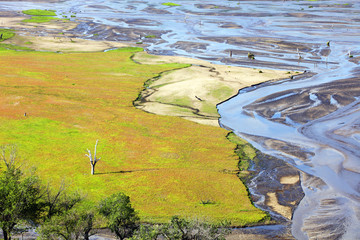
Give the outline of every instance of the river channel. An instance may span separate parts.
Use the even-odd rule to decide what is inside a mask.
[[[135,42],[142,43],[151,54],[179,55],[208,60],[216,63],[257,68],[282,69],[307,73],[301,77],[295,76],[283,81],[263,84],[240,90],[238,95],[217,106],[221,117],[219,121],[220,125],[233,131],[250,142],[264,153],[278,157],[301,171],[301,184],[305,195],[294,212],[291,229],[292,235],[297,239],[360,239],[360,153],[359,149],[360,131],[360,2],[356,0],[292,0],[232,1],[204,0],[200,1],[180,0],[173,1],[180,6],[165,6],[161,0],[119,0],[35,1],[0,1],[0,11],[17,11],[34,8],[53,9],[65,18],[81,22],[73,32],[85,38]],[[255,59],[248,58],[248,52],[254,54]]]

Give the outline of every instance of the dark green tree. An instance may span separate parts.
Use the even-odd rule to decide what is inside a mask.
[[[157,240],[160,235],[161,237],[161,234],[162,230],[163,230],[161,225],[141,225],[140,227],[135,233],[132,238],[129,239],[134,240]]]
[[[139,230],[137,230],[131,240],[156,240],[160,237],[170,240],[225,240],[225,236],[231,231],[226,227],[229,223],[224,222],[224,223],[218,225],[210,224],[204,222],[196,221],[190,221],[174,216],[169,223],[161,225],[142,225]]]
[[[93,227],[95,208],[89,205],[85,205],[83,201],[85,197],[77,191],[73,192],[69,192],[66,188],[64,181],[63,181],[58,189],[53,189],[48,185],[44,198],[44,220],[39,229],[40,237],[42,239],[54,239],[72,240],[83,239],[88,240],[90,236],[94,234]]]
[[[218,226],[197,221],[190,221],[177,217],[179,216],[174,216],[169,224],[165,224],[162,228],[161,232],[165,239],[172,240],[192,240],[196,239],[207,240],[225,240],[225,236],[228,234],[228,230],[222,226]]]
[[[42,224],[39,230],[40,239],[53,240],[76,240],[80,239],[89,240],[89,237],[95,233],[93,230],[94,218],[94,210],[90,208],[86,209],[78,207],[75,207],[71,209],[53,216]]]
[[[4,240],[11,240],[11,235],[15,227],[19,222],[24,221],[34,222],[38,221],[42,207],[41,200],[43,196],[43,190],[39,178],[33,173],[25,177],[21,170],[15,166],[15,151],[13,146],[5,146],[1,148],[1,154],[0,156],[1,162],[5,163],[5,167],[0,174],[0,228],[3,230]],[[10,153],[6,155],[6,153],[10,148]]]
[[[122,240],[128,238],[132,236],[135,230],[139,228],[139,218],[134,210],[131,205],[129,196],[128,196],[123,193],[116,193],[101,201],[99,210],[101,214],[107,218],[108,222],[108,226],[112,232],[114,232],[119,239]]]

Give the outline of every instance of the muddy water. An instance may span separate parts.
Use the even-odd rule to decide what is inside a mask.
[[[77,29],[66,34],[74,34],[85,38],[140,42],[152,53],[181,55],[210,60],[212,62],[257,68],[269,68],[293,70],[310,73],[301,78],[296,76],[280,83],[267,84],[241,90],[237,96],[218,106],[221,116],[220,125],[232,129],[264,152],[280,158],[299,169],[303,173],[301,183],[305,196],[293,216],[292,233],[297,239],[360,239],[359,221],[360,215],[360,162],[359,158],[360,124],[359,98],[360,94],[360,69],[358,64],[360,53],[360,4],[357,0],[279,1],[257,1],[175,0],[180,6],[172,7],[161,5],[164,1],[158,0],[144,1],[119,0],[55,1],[0,1],[0,11],[16,11],[32,8],[55,9],[62,15],[81,22]],[[248,59],[248,52],[255,54],[255,59]]]
[[[343,6],[352,6],[341,9],[329,7],[333,1],[322,1],[312,7],[318,10],[308,12],[302,17],[298,14],[290,13],[286,18],[276,17],[277,25],[282,27],[281,35],[289,34],[287,38],[309,47],[308,55],[301,59],[298,66],[305,66],[317,75],[300,80],[296,79],[279,84],[272,84],[241,90],[239,95],[218,106],[221,116],[220,123],[225,127],[230,128],[251,141],[262,151],[279,157],[295,166],[303,172],[302,185],[305,195],[293,216],[292,233],[297,239],[360,239],[360,170],[359,146],[360,92],[360,78],[358,61],[348,55],[359,55],[360,25],[358,18],[359,4],[355,2]],[[274,141],[280,141],[289,147],[279,147]],[[303,63],[307,59],[311,59],[314,65]],[[269,35],[275,28],[266,28]],[[292,18],[296,15],[297,24]],[[325,43],[331,39],[329,46]],[[306,156],[299,152],[307,152]],[[266,17],[267,20],[275,17]]]

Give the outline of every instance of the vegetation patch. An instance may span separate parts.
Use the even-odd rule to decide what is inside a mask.
[[[29,23],[43,23],[50,22],[52,20],[56,20],[60,19],[55,17],[41,16],[34,16],[30,19],[26,19],[22,20],[22,22]]]
[[[201,107],[200,109],[202,114],[204,113],[208,115],[217,116],[218,116],[218,112],[216,107],[212,102],[208,102],[204,101],[203,103],[202,101]]]
[[[139,47],[125,47],[123,48],[119,48],[110,50],[107,52],[130,52],[134,53],[136,52],[140,52],[144,51],[144,49]]]
[[[180,97],[175,97],[172,99],[171,99],[168,101],[165,100],[164,102],[169,102],[170,104],[174,104],[180,106],[187,106],[191,105],[191,99],[187,96],[182,96]],[[162,102],[162,99],[158,99],[158,102]]]
[[[33,16],[30,18],[32,19],[26,19],[21,22],[30,23],[44,23],[48,22],[52,20],[56,20],[60,19],[53,16],[57,16],[57,15],[55,10],[47,10],[33,9],[29,9],[31,10],[26,10],[22,11],[24,14]]]
[[[38,16],[56,16],[56,11],[54,10],[47,10],[33,9],[29,9],[31,10],[26,10],[22,11],[23,13],[27,15]]]
[[[45,52],[21,52],[9,51],[0,51],[0,83],[2,87],[0,94],[0,145],[12,143],[17,144],[20,160],[23,165],[36,167],[41,178],[59,186],[64,179],[71,183],[69,190],[79,189],[88,195],[91,201],[97,202],[117,192],[123,192],[131,198],[132,205],[138,211],[141,221],[163,223],[167,222],[175,215],[191,219],[203,219],[213,223],[218,223],[224,220],[231,221],[232,225],[241,226],[257,223],[265,218],[266,214],[252,205],[245,187],[235,174],[227,174],[223,171],[233,172],[238,170],[238,157],[233,152],[236,145],[225,138],[227,131],[217,127],[201,125],[175,117],[161,116],[147,113],[133,107],[133,102],[143,87],[146,80],[155,78],[165,72],[188,66],[187,64],[160,64],[154,65],[138,64],[131,60],[132,51],[108,51],[110,52],[60,54]],[[96,167],[95,175],[91,175],[89,160],[85,155],[88,149],[92,150],[98,138],[97,157],[101,158]],[[198,204],[202,201],[210,200],[217,204]]]
[[[233,91],[230,87],[225,85],[221,85],[219,84],[216,88],[212,89],[211,93],[212,97],[213,97],[220,100],[228,98],[233,92]]]
[[[167,6],[180,6],[182,5],[170,2],[165,2],[167,3],[162,3],[162,5]]]
[[[15,36],[14,30],[10,29],[0,29],[0,33],[1,39],[0,37],[0,42],[11,38]]]
[[[146,36],[144,37],[146,38],[156,38],[156,35],[148,35]]]
[[[12,50],[23,51],[33,51],[33,49],[26,47],[20,46],[9,44],[0,43],[0,51]]]
[[[239,171],[239,176],[244,182],[249,176],[251,174],[247,171],[250,166],[252,160],[253,162],[256,157],[256,149],[249,143],[243,139],[242,139],[236,135],[232,132],[227,135],[228,140],[236,144],[235,152],[238,157],[239,157],[239,161],[238,165],[240,172]]]

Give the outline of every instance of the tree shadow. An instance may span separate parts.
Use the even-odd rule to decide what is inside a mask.
[[[122,174],[129,173],[138,172],[153,171],[161,170],[158,168],[154,168],[156,169],[145,169],[129,170],[116,171],[108,172],[104,172],[96,173],[93,175],[97,175],[112,174]]]

